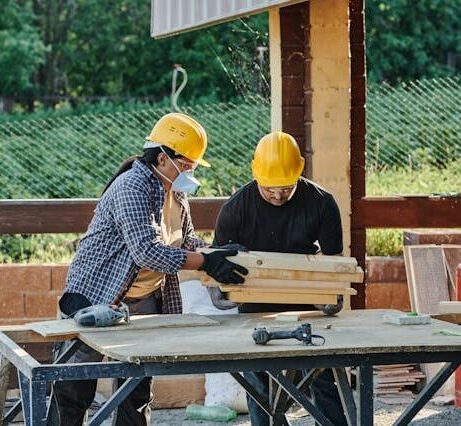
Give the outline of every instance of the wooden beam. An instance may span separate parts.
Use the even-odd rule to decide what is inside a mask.
[[[351,78],[350,137],[350,176],[352,205],[357,200],[365,196],[365,168],[366,134],[366,79],[365,56],[365,29],[364,0],[349,0],[349,9],[350,29],[349,34]],[[351,222],[351,255],[357,259],[360,266],[365,270],[366,233],[365,228],[357,223],[357,215],[352,206]],[[365,309],[365,284],[351,284],[358,291],[358,295],[352,298],[351,303],[353,308],[360,309]]]
[[[19,233],[23,234],[42,233],[72,233],[85,232],[90,221],[97,203],[97,199],[58,199],[36,200],[21,200],[0,200],[0,234],[12,234]],[[196,230],[210,230],[214,229],[216,217],[226,197],[213,197],[211,198],[191,198],[190,202],[192,218]]]
[[[440,228],[461,227],[461,197],[452,198],[448,198],[424,196],[411,196],[399,197],[365,197],[358,200],[353,200],[352,205],[352,210],[356,227],[371,228]]]

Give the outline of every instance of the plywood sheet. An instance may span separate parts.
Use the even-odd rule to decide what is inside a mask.
[[[406,246],[404,252],[405,262],[409,286],[412,309],[420,313],[425,313],[429,314],[438,313],[438,305],[440,301],[445,301],[449,300],[448,284],[448,279],[442,250],[441,246],[430,245],[426,246]]]
[[[442,245],[443,254],[445,262],[447,269],[449,281],[450,287],[449,285],[450,300],[456,300],[456,272],[457,268],[461,263],[461,245]]]
[[[342,311],[332,318],[321,315],[309,319],[313,333],[323,335],[326,341],[324,346],[306,346],[294,339],[273,341],[264,346],[254,344],[251,336],[255,327],[264,326],[271,330],[282,330],[291,329],[291,325],[264,317],[268,314],[255,314],[223,315],[219,316],[220,325],[210,327],[178,327],[174,331],[164,328],[157,328],[149,330],[135,330],[129,333],[103,331],[99,333],[81,333],[80,338],[96,350],[117,360],[133,362],[153,361],[164,362],[200,361],[205,360],[223,361],[237,359],[244,359],[301,356],[306,357],[324,355],[372,354],[385,352],[399,354],[403,352],[461,352],[461,340],[456,336],[445,336],[434,333],[442,328],[460,331],[460,326],[433,320],[431,324],[406,326],[406,327],[382,323],[383,315],[400,312],[392,310],[356,310],[352,311]]]
[[[73,319],[57,320],[28,323],[26,326],[43,336],[61,336],[69,334],[78,334],[82,332],[89,333],[97,333],[111,331],[122,332],[140,330],[149,330],[159,328],[202,326],[208,326],[220,324],[219,322],[210,318],[196,314],[179,314],[165,315],[133,315],[129,324],[123,323],[115,326],[105,327],[79,327]]]

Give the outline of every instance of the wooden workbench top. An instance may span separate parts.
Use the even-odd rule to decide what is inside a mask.
[[[431,324],[401,326],[383,323],[383,314],[399,313],[391,310],[356,310],[340,312],[337,317],[327,317],[316,311],[301,322],[280,322],[265,314],[245,314],[211,317],[221,323],[214,326],[159,328],[151,330],[137,330],[129,332],[105,331],[80,334],[81,340],[100,352],[116,360],[132,362],[161,361],[176,361],[225,360],[259,358],[349,354],[422,352],[461,351],[461,336],[440,335],[439,330],[449,330],[460,333],[461,326],[435,320]],[[327,342],[322,346],[306,346],[294,339],[271,341],[265,346],[255,344],[252,339],[252,333],[255,327],[266,326],[269,330],[284,329],[293,329],[303,322],[309,322],[312,326],[312,333],[324,336]]]

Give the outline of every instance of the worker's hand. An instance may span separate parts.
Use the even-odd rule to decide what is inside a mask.
[[[344,296],[340,295],[337,300],[338,300],[338,304],[316,304],[314,305],[316,309],[321,310],[324,314],[329,315],[334,315],[342,310],[343,306],[343,297]]]
[[[219,245],[213,244],[209,247],[212,248],[229,250],[235,250],[243,252],[248,252],[249,250],[248,248],[240,244],[236,243],[227,243],[229,244]]]
[[[217,309],[222,310],[227,310],[232,309],[238,306],[236,303],[231,301],[227,299],[225,294],[217,287],[208,287],[207,289],[210,296],[210,298],[213,304]]]
[[[205,260],[203,264],[199,269],[205,271],[206,273],[217,281],[223,284],[242,284],[245,278],[238,274],[248,275],[248,270],[242,266],[229,261],[225,257],[232,256],[236,256],[238,252],[237,250],[218,250],[210,253],[203,253]]]

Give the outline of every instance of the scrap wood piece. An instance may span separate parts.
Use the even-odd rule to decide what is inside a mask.
[[[457,314],[436,314],[432,315],[433,318],[438,320],[447,322],[455,324],[461,325],[461,313]]]
[[[298,321],[307,319],[312,318],[318,318],[320,314],[318,310],[314,311],[289,311],[273,313],[264,316],[264,318],[277,320],[280,321]]]
[[[207,326],[218,325],[219,322],[210,318],[196,314],[157,314],[153,315],[135,315],[131,317],[129,325],[124,322],[114,326],[104,327],[79,327],[73,319],[66,319],[37,322],[33,322],[26,324],[30,329],[44,336],[62,336],[70,334],[88,333],[112,331],[126,331],[172,327]]]
[[[334,272],[343,273],[355,273],[361,271],[356,259],[351,257],[339,256],[310,255],[302,254],[253,251],[239,253],[231,258],[232,262],[239,264],[247,268],[261,268],[302,271]],[[197,250],[204,253],[211,253],[217,249],[201,248]]]
[[[442,314],[461,314],[461,301],[443,301],[439,302],[439,313]]]
[[[404,256],[411,303],[412,310],[421,313],[431,314],[438,312],[438,302],[449,300],[448,283],[448,278],[441,246],[431,245],[423,245],[419,246],[404,246]]]
[[[443,244],[442,247],[443,255],[447,270],[449,279],[449,284],[450,300],[456,300],[456,271],[457,267],[461,264],[461,245],[447,245]]]

